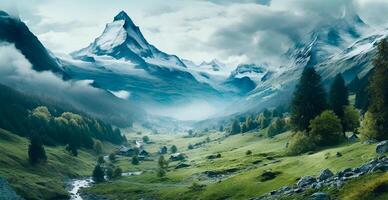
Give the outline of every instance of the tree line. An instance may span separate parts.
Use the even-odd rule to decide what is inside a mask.
[[[367,111],[364,116],[360,127],[360,112],[350,105],[348,99],[349,93],[342,75],[338,74],[334,79],[328,94],[322,84],[320,75],[311,67],[306,67],[303,72],[294,92],[294,95],[291,104],[291,124],[295,133],[291,139],[289,145],[289,149],[290,153],[295,154],[302,153],[319,147],[337,144],[343,141],[346,137],[345,132],[349,131],[356,132],[360,132],[363,139],[387,140],[388,120],[388,45],[386,40],[382,40],[379,44],[378,49],[378,53],[373,62],[374,67],[364,93],[365,97],[361,98],[361,94],[357,94],[359,101],[361,110],[364,106]],[[358,84],[354,82],[350,84]]]

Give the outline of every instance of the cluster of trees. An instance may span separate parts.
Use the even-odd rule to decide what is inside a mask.
[[[165,146],[164,146],[160,148],[159,153],[162,154],[167,154],[168,152],[168,148]],[[170,148],[170,152],[173,153],[177,153],[178,151],[178,149],[176,145],[172,145]]]
[[[22,94],[6,86],[0,84],[0,128],[8,130],[18,135],[30,138],[32,143],[32,138],[38,137],[42,144],[49,145],[66,145],[66,149],[76,155],[76,150],[81,147],[89,148],[93,148],[94,143],[92,138],[104,141],[108,141],[116,144],[120,144],[126,141],[126,137],[122,136],[120,130],[111,126],[111,125],[84,115],[77,114],[70,112],[66,112],[61,108],[50,102],[43,102],[39,99]],[[48,105],[46,106],[39,106],[41,105]]]
[[[105,175],[107,179],[110,180],[118,178],[122,176],[122,169],[119,167],[109,166],[103,167],[103,165],[99,163],[95,166],[95,167],[92,174],[93,182],[94,180],[97,184],[98,183],[105,181]]]
[[[388,139],[388,41],[384,38],[379,44],[378,49],[378,53],[373,63],[374,65],[374,69],[370,78],[369,85],[367,89],[367,93],[369,94],[368,103],[368,108],[364,118],[360,132],[361,132],[363,139],[386,140]]]
[[[232,135],[240,133],[244,133],[252,130],[261,129],[267,129],[267,136],[272,137],[287,130],[288,126],[285,119],[284,114],[287,110],[280,106],[276,108],[271,110],[266,109],[262,112],[256,115],[251,115],[247,117],[241,117],[238,119],[233,120],[229,128],[227,129],[228,133]]]
[[[66,149],[74,155],[77,155],[77,149],[81,147],[89,148],[93,148],[94,143],[92,138],[111,142],[115,144],[121,144],[126,140],[118,128],[114,128],[110,125],[98,120],[93,119],[69,112],[64,112],[58,116],[53,116],[47,107],[43,106],[38,106],[29,113],[28,117],[30,130],[39,134],[45,144],[50,145],[62,144],[66,145]]]
[[[349,105],[348,97],[349,93],[341,74],[338,74],[335,78],[330,88],[329,94],[328,96],[321,82],[321,77],[313,68],[309,67],[304,69],[302,75],[294,93],[294,96],[291,105],[291,123],[293,128],[296,132],[290,141],[289,146],[290,153],[295,154],[302,153],[313,149],[318,146],[324,146],[337,144],[344,140],[346,131],[355,131],[359,125],[359,113],[355,108]]]
[[[99,156],[97,160],[97,163],[92,173],[92,177],[95,182],[98,183],[105,181],[105,178],[109,180],[115,179],[121,177],[123,172],[121,168],[119,167],[114,166],[115,158],[114,154],[110,154],[109,157],[110,162],[106,163],[103,157],[104,156]]]

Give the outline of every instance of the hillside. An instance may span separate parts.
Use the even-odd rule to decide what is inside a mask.
[[[335,173],[346,168],[357,167],[375,157],[375,144],[367,145],[359,142],[349,143],[338,146],[299,156],[285,156],[285,148],[290,132],[279,135],[272,139],[267,139],[262,136],[263,132],[253,132],[224,138],[222,133],[213,132],[208,135],[191,138],[180,137],[176,138],[170,135],[149,135],[150,139],[156,142],[143,147],[152,154],[153,161],[143,161],[140,165],[134,166],[126,159],[119,159],[118,164],[128,171],[144,171],[141,175],[136,176],[124,177],[116,181],[97,185],[91,188],[86,189],[86,192],[100,195],[110,198],[128,198],[128,194],[132,199],[145,198],[168,199],[247,199],[260,196],[286,185],[294,184],[300,177],[309,175],[316,176],[321,169],[328,168]],[[185,163],[191,165],[186,168],[176,169],[178,162],[170,162],[166,177],[158,178],[154,172],[157,168],[157,152],[162,145],[170,146],[175,144],[179,151],[189,156]],[[261,175],[266,171],[276,172],[276,176],[272,180],[262,181]],[[187,150],[188,145],[207,140],[210,136],[210,142],[206,142],[201,146],[192,150]],[[358,191],[351,191],[357,194],[349,194],[345,188],[335,192],[335,196],[359,195]],[[197,190],[190,189],[193,183],[204,184],[204,188]],[[208,160],[207,156],[214,155],[221,153],[221,158]],[[371,191],[378,186],[371,183],[369,188],[365,188],[364,192]],[[252,155],[245,155],[247,150],[252,150]],[[343,156],[337,157],[336,152],[340,152]],[[132,137],[130,139],[138,139],[142,136]],[[355,184],[355,180],[348,184]],[[386,178],[381,177],[380,182]],[[345,184],[344,188],[350,187]]]
[[[28,161],[28,140],[0,128],[0,176],[7,179],[14,190],[20,195],[26,199],[65,199],[69,197],[69,194],[65,188],[66,186],[65,181],[80,176],[90,176],[92,170],[96,159],[95,155],[90,151],[84,150],[80,150],[77,157],[72,156],[65,150],[63,146],[53,147],[46,147],[46,154],[48,158],[47,164],[39,166],[31,166]]]

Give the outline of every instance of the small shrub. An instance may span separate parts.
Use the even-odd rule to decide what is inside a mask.
[[[368,140],[372,140],[377,138],[378,133],[375,128],[376,126],[376,120],[375,120],[370,112],[366,112],[366,113],[363,120],[362,120],[360,129],[361,137],[361,138],[363,141]]]
[[[190,145],[189,143],[188,148],[190,150],[194,149],[194,147],[191,143]]]
[[[142,139],[144,143],[148,143],[150,140],[148,136],[143,136]]]
[[[343,121],[342,123],[344,127],[343,127],[345,131],[350,131],[354,132],[359,126],[360,128],[360,115],[358,111],[352,106],[347,106],[345,107],[344,108],[344,116]]]
[[[103,156],[99,156],[97,160],[98,165],[99,164],[101,164],[105,163],[104,157]]]
[[[344,140],[342,129],[341,120],[335,115],[333,111],[328,110],[323,112],[318,116],[312,120],[311,119],[310,124],[309,129],[310,127],[309,135],[314,138],[315,141],[317,145],[322,146],[337,144]]]
[[[252,151],[251,150],[247,150],[245,154],[248,156],[252,154]]]
[[[114,153],[112,153],[109,155],[109,159],[111,162],[115,162],[116,161],[116,157]]]
[[[313,138],[308,136],[305,132],[296,132],[291,138],[288,145],[287,153],[290,155],[296,155],[310,151],[315,149],[316,147],[315,142]]]
[[[160,177],[164,177],[166,174],[166,170],[162,168],[158,168],[157,172],[157,176]]]
[[[189,190],[193,192],[198,192],[203,190],[206,186],[207,185],[196,183],[198,182],[193,182],[191,186],[189,186]]]
[[[106,174],[107,179],[110,180],[113,178],[113,171],[112,167],[107,167],[106,170],[105,174]]]
[[[270,125],[267,131],[267,136],[270,137],[274,137],[274,136],[284,132],[287,130],[287,125],[285,120],[281,118],[278,118]]]
[[[132,159],[131,163],[134,165],[138,165],[139,164],[139,160],[137,155],[136,155],[132,157]]]
[[[118,178],[122,176],[122,169],[119,167],[115,168],[115,169],[113,173],[113,178]]]

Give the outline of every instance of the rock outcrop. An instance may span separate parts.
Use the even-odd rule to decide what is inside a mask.
[[[376,145],[376,153],[380,154],[384,154],[384,153],[388,152],[388,140],[383,141],[381,142]]]
[[[337,189],[344,185],[345,182],[350,180],[361,176],[379,171],[385,172],[388,171],[388,158],[383,155],[378,158],[370,160],[370,161],[358,167],[354,168],[348,168],[338,172],[334,174],[328,169],[322,169],[317,177],[307,176],[301,177],[297,183],[293,185],[289,186],[285,186],[277,190],[272,191],[262,196],[257,198],[253,198],[252,200],[274,200],[280,197],[285,197],[304,192],[308,189],[311,189],[317,192],[309,198],[315,200],[323,200],[330,199],[329,195],[325,193],[319,191],[324,188],[335,188]]]

